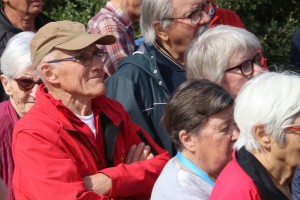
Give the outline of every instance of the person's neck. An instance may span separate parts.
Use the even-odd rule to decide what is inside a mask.
[[[155,44],[156,47],[158,48],[166,55],[172,60],[177,63],[181,65],[182,66],[184,66],[185,62],[184,64],[184,55],[182,54],[180,54],[172,50],[172,48],[164,43],[162,43],[158,41],[156,41]]]
[[[6,16],[13,25],[18,28],[22,30],[23,31],[35,31],[35,17],[37,16],[28,15],[30,14],[21,13],[15,10],[11,9],[8,7],[4,7],[3,11]]]
[[[274,185],[283,193],[290,199],[292,198],[291,190],[290,188],[290,184],[292,180],[294,172],[296,167],[292,167],[288,165],[287,164],[287,163],[279,159],[274,158],[274,156],[270,155],[265,151],[263,153],[261,152],[254,152],[252,153],[256,158],[264,167],[269,174],[271,179],[272,179]]]
[[[205,162],[200,162],[202,161],[198,159],[195,154],[187,150],[183,150],[181,153],[183,156],[192,162],[201,170],[206,173],[211,180],[216,181],[217,177],[219,174],[220,173],[216,173],[211,170],[209,170],[209,167],[205,166]],[[189,171],[190,170],[185,167],[182,167],[185,169]]]
[[[60,100],[61,100],[63,104],[75,114],[78,115],[83,116],[87,116],[91,114],[92,114],[91,98],[75,96],[68,93],[56,92],[50,91],[49,89],[49,94],[51,94],[55,99]]]
[[[11,96],[9,99],[9,100],[14,108],[14,110],[15,110],[17,115],[18,115],[19,118],[23,117],[24,113],[20,110],[19,111],[19,107],[17,106]]]

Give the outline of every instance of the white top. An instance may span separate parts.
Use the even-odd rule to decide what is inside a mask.
[[[96,139],[96,132],[94,120],[94,114],[92,112],[92,114],[87,116],[83,116],[75,115],[90,128],[94,135],[95,139]]]
[[[208,200],[213,188],[212,186],[200,177],[193,173],[182,168],[177,164],[176,160],[176,156],[170,159],[163,169],[154,186],[152,192],[151,196],[151,200],[164,200],[168,199],[177,200],[182,200],[186,199],[191,200]]]

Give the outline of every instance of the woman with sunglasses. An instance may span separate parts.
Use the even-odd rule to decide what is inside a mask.
[[[259,75],[248,82],[243,87],[237,97],[234,110],[234,119],[240,130],[240,134],[236,142],[235,146],[237,150],[234,154],[234,158],[222,171],[217,180],[210,199],[215,200],[220,199],[241,200],[283,200],[292,199],[291,188],[291,181],[296,168],[300,163],[300,75],[286,72],[284,73],[266,72]]]
[[[40,82],[39,78],[32,66],[30,55],[30,49],[29,45],[34,33],[32,32],[23,32],[16,35],[10,39],[1,57],[1,81],[5,91],[9,98],[8,100],[0,103],[0,120],[1,124],[0,129],[0,152],[2,157],[0,174],[8,189],[8,199],[14,199],[11,182],[14,168],[14,163],[12,158],[11,145],[12,134],[15,123],[20,118],[27,112],[28,112],[35,102],[35,94],[37,86]]]

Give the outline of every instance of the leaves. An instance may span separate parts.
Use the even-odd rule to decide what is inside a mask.
[[[287,1],[283,0],[272,1],[268,0],[255,0],[257,1],[249,0],[215,0],[219,7],[228,8],[234,11],[239,15],[249,31],[253,32],[260,40],[262,44],[264,52],[272,64],[283,67],[288,66],[289,60],[291,35],[300,25],[300,0],[291,0]],[[53,20],[62,20],[66,19],[80,22],[87,24],[88,20],[97,13],[106,1],[102,0],[45,0],[44,10]]]
[[[289,61],[291,35],[300,25],[300,4],[298,0],[292,0],[288,1],[280,0],[275,1],[263,0],[230,0],[232,1],[224,0],[215,0],[219,7],[229,8],[237,13],[245,24],[248,30],[255,34],[260,40],[263,46],[264,52],[269,59],[271,64],[275,64],[281,68],[287,68]]]

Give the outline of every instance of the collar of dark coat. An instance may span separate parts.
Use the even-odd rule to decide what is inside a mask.
[[[238,163],[245,172],[250,176],[257,188],[261,198],[261,200],[288,200],[288,199],[273,183],[268,173],[261,163],[250,153],[244,148],[246,147],[242,147],[239,151],[236,152],[236,159]]]

